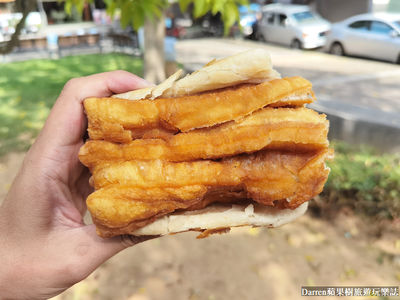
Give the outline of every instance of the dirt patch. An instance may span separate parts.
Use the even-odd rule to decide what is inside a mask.
[[[340,215],[332,223],[306,215],[295,222],[276,229],[243,228],[234,230],[229,234],[212,236],[203,240],[196,240],[194,232],[165,237],[147,242],[124,251],[107,262],[88,278],[55,299],[126,299],[130,300],[187,299],[300,299],[300,288],[304,285],[364,285],[400,285],[400,225],[390,224],[390,230],[383,231],[379,238],[369,234],[367,223],[352,215]]]

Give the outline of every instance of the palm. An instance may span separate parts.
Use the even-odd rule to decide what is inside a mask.
[[[86,209],[85,200],[91,189],[89,182],[89,171],[78,161],[78,152],[83,143],[82,137],[86,129],[86,122],[82,104],[83,99],[90,96],[105,97],[115,93],[123,92],[147,85],[139,78],[126,72],[119,71],[95,75],[75,80],[67,84],[53,108],[45,125],[36,141],[27,154],[22,167],[0,209],[0,255],[1,275],[5,274],[7,282],[0,280],[0,294],[7,299],[46,299],[59,293],[87,276],[102,263],[117,252],[140,241],[123,238],[103,239],[97,236],[94,225],[85,225],[83,219]]]
[[[81,143],[72,146],[66,151],[65,156],[75,158],[68,161],[66,168],[65,168],[60,164],[60,170],[59,177],[57,180],[60,185],[59,189],[61,193],[55,204],[54,210],[59,210],[63,218],[56,220],[59,222],[67,221],[67,225],[71,223],[77,225],[83,225],[83,221],[82,219],[86,211],[86,207],[85,200],[92,190],[91,186],[89,184],[90,173],[77,159],[79,150]]]

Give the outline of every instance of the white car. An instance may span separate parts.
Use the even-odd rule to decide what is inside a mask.
[[[334,24],[330,33],[327,38],[326,50],[335,55],[349,55],[360,56],[400,63],[400,14],[384,13],[377,13],[373,14],[366,14],[354,16],[338,23]]]
[[[269,42],[277,43],[301,49],[310,49],[324,46],[326,41],[326,35],[330,29],[331,24],[316,13],[310,10],[309,6],[303,5],[277,4],[271,4],[263,7],[261,18],[257,24],[257,35],[259,39]]]

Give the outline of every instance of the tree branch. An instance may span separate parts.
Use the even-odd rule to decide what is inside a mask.
[[[20,21],[18,23],[15,29],[15,32],[12,34],[11,39],[2,46],[0,46],[0,54],[7,54],[13,51],[13,49],[17,46],[19,39],[20,34],[25,25],[25,21],[29,13],[34,10],[36,4],[36,0],[16,0],[15,3],[16,11],[18,11],[22,13],[22,17]]]

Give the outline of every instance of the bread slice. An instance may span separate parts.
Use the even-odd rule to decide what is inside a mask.
[[[96,190],[86,200],[99,236],[110,237],[123,234],[142,235],[164,235],[188,231],[201,231],[200,237],[205,237],[211,233],[228,231],[231,227],[248,226],[276,227],[292,221],[306,212],[307,202],[321,191],[329,172],[324,163],[331,155],[327,138],[329,124],[326,117],[302,106],[315,100],[310,81],[300,77],[282,78],[272,67],[270,57],[266,51],[258,49],[238,54],[225,59],[212,61],[196,72],[181,78],[182,72],[177,72],[160,85],[113,96],[113,98],[89,98],[84,101],[88,122],[89,141],[80,149],[79,158],[94,173],[91,182]],[[296,159],[320,151],[325,154],[302,164],[286,163],[282,155],[289,153]],[[252,168],[240,167],[235,160],[252,157],[245,162]],[[260,159],[263,153],[270,155],[278,154],[276,160]],[[236,162],[224,168],[229,161]]]
[[[293,221],[304,214],[308,206],[307,202],[294,209],[280,209],[261,205],[256,203],[245,206],[239,205],[228,205],[215,204],[200,210],[180,212],[165,216],[131,233],[133,235],[164,235],[188,231],[206,231],[198,237],[206,237],[208,233],[219,232],[223,229],[230,229],[231,227],[248,226],[257,226],[277,227]]]
[[[280,78],[280,74],[272,68],[270,56],[266,50],[260,49],[246,51],[220,60],[213,60],[199,70],[181,79],[182,71],[178,71],[158,86],[151,87],[114,95],[113,98],[132,100],[149,99],[154,99],[161,96],[169,98],[190,95],[205,91],[210,91],[226,87],[233,86],[244,83],[258,83],[269,80]]]

